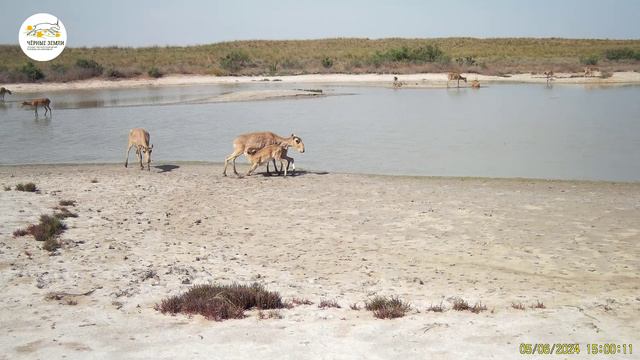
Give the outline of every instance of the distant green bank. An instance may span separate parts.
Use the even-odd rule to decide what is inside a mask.
[[[40,81],[68,81],[97,77],[111,79],[134,77],[159,77],[170,74],[243,75],[289,75],[319,73],[407,73],[457,71],[494,75],[513,73],[541,72],[549,69],[558,72],[579,72],[587,65],[597,65],[603,72],[626,71],[640,71],[640,40],[565,39],[553,38],[510,38],[488,39],[463,38],[411,39],[392,38],[375,40],[354,38],[315,40],[257,41],[237,41],[195,46],[129,48],[125,47],[67,48],[59,58],[47,63],[30,62],[17,45],[0,45],[0,83]]]

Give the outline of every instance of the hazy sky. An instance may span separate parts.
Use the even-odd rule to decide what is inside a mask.
[[[40,12],[48,12],[59,17],[68,29],[68,46],[111,46],[189,45],[233,40],[256,39],[302,39],[336,37],[445,37],[460,36],[483,37],[548,37],[640,39],[639,19],[640,1],[636,0],[451,0],[422,1],[405,0],[321,0],[229,0],[225,1],[185,0],[137,0],[91,1],[87,0],[53,1],[48,0],[28,1],[3,1],[0,14],[0,44],[17,44],[19,26],[30,15]]]

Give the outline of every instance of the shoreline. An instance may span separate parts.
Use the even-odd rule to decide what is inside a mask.
[[[332,171],[312,169],[298,168],[297,171],[306,174],[328,174],[346,176],[379,177],[403,179],[423,179],[461,181],[491,181],[514,182],[534,182],[557,183],[588,184],[610,184],[631,185],[640,184],[640,180],[626,180],[581,179],[539,178],[519,177],[465,176],[428,175],[364,173]],[[113,162],[89,162],[67,163],[36,163],[4,164],[0,163],[0,170],[13,168],[18,170],[41,169],[46,168],[50,169],[55,168],[78,168],[87,167],[100,168],[118,166],[123,164],[115,161]],[[178,165],[183,166],[200,166],[223,167],[225,162],[197,160],[180,160],[174,161],[166,160],[151,163],[152,168],[159,169],[164,166]],[[248,168],[248,165],[244,163],[236,163],[239,169]],[[258,168],[256,175],[260,175],[264,170],[264,165]],[[227,177],[232,178],[237,177],[231,172]],[[242,170],[238,171],[242,174]]]
[[[5,84],[4,86],[16,92],[33,92],[79,90],[117,89],[145,87],[209,85],[224,85],[262,83],[295,84],[346,85],[371,86],[393,86],[393,76],[397,76],[405,88],[447,88],[447,73],[425,73],[398,75],[390,74],[337,74],[317,74],[274,76],[220,76],[198,75],[168,75],[157,79],[145,78],[136,78],[120,80],[91,79],[61,83],[54,82]],[[640,72],[614,72],[610,78],[591,77],[586,78],[574,73],[557,73],[551,83],[555,84],[606,85],[604,86],[633,84],[640,84]],[[463,85],[469,88],[471,80],[477,80],[483,83],[525,83],[542,84],[546,83],[546,78],[540,74],[516,74],[504,76],[497,76],[463,73],[470,82]]]

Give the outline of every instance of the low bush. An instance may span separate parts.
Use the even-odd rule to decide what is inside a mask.
[[[262,285],[255,283],[251,285],[232,284],[228,285],[211,284],[203,285],[195,285],[186,292],[180,295],[170,297],[161,301],[161,303],[156,305],[156,310],[164,313],[175,314],[179,313],[188,314],[199,314],[210,320],[221,321],[227,319],[244,318],[244,311],[255,307],[260,310],[271,309],[280,309],[286,307],[279,294],[265,290]]]
[[[16,191],[31,192],[35,192],[38,190],[36,185],[34,183],[30,182],[25,184],[21,183],[17,184],[15,188]]]
[[[374,316],[381,319],[389,319],[403,317],[410,309],[410,305],[396,296],[387,297],[381,296],[377,296],[365,303],[365,309],[373,312]]]

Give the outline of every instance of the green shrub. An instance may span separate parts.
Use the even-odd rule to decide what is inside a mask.
[[[597,55],[591,55],[589,56],[585,56],[580,58],[580,63],[584,65],[589,65],[593,66],[598,64],[599,58],[599,56]]]
[[[333,59],[330,58],[330,57],[326,57],[322,59],[322,65],[325,69],[329,69],[329,68],[333,67],[334,63]]]
[[[247,66],[251,65],[251,63],[249,55],[242,51],[236,50],[232,51],[224,57],[220,59],[221,67],[227,70],[232,71],[238,71]]]
[[[640,60],[640,51],[635,51],[629,48],[620,48],[618,49],[611,49],[605,50],[604,55],[607,59],[612,61],[627,60]]]
[[[148,71],[148,75],[153,78],[159,78],[163,76],[163,73],[156,67],[151,67]]]
[[[444,63],[449,62],[449,57],[445,55],[443,51],[436,45],[427,45],[411,49],[405,45],[399,48],[393,48],[383,52],[377,51],[373,56],[371,61],[374,65],[379,66],[386,63],[399,62],[416,63],[416,64],[437,62]]]
[[[93,60],[87,59],[81,59],[76,60],[76,67],[83,70],[87,77],[93,77],[102,75],[103,71],[103,66]]]
[[[36,81],[44,79],[45,77],[44,73],[36,66],[31,62],[26,62],[18,71],[28,79],[28,81]]]

